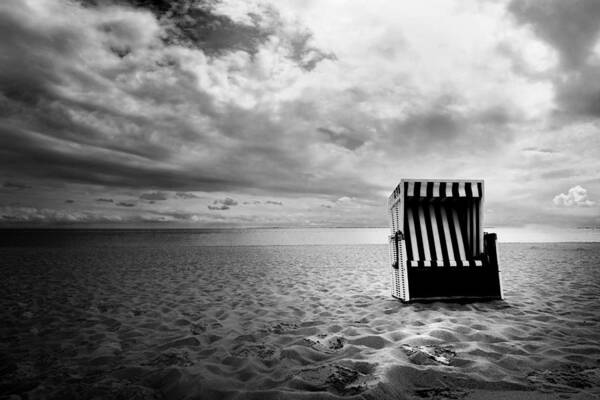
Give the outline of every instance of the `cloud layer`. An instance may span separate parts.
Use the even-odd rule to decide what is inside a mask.
[[[442,0],[434,8],[418,3],[374,1],[367,9],[362,3],[267,1],[134,0],[26,1],[8,0],[0,3],[0,182],[1,223],[77,221],[81,223],[132,223],[157,222],[225,226],[382,226],[387,224],[385,199],[401,177],[486,178],[490,224],[524,225],[530,222],[582,226],[600,224],[597,206],[571,211],[581,184],[593,199],[600,193],[600,129],[597,118],[600,114],[600,8],[595,0],[537,2],[521,0],[491,2]],[[557,187],[573,189],[557,196]]]

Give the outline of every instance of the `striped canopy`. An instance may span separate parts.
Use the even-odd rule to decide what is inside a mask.
[[[429,181],[403,180],[395,189],[390,198],[390,205],[398,199],[401,193],[404,193],[406,197],[466,197],[470,198],[475,197],[483,197],[483,181]]]
[[[482,266],[480,256],[483,251],[483,237],[480,212],[483,199],[483,181],[432,181],[402,180],[390,198],[390,209],[393,220],[393,229],[404,232],[408,265],[418,267],[443,266]]]

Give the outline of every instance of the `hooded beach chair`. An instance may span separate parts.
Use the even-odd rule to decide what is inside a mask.
[[[454,299],[503,299],[503,293],[496,249],[496,234],[482,232],[484,196],[484,181],[451,181],[402,179],[389,198],[389,207],[391,218],[390,254],[392,266],[392,295],[404,301]]]

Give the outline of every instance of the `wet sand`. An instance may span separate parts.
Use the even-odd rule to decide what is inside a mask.
[[[600,244],[502,245],[501,254],[506,301],[461,304],[455,303],[403,304],[390,297],[387,247],[376,245],[354,246],[241,246],[237,247],[137,246],[88,246],[80,248],[48,246],[0,247],[1,299],[0,398],[241,399],[320,399],[343,398],[391,399],[600,399]]]

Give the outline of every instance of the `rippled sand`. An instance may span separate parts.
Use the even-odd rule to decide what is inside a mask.
[[[502,245],[501,252],[506,301],[464,304],[431,303],[406,305],[390,298],[387,250],[386,246],[299,246],[243,247],[137,246],[38,247],[0,247],[1,299],[0,396],[18,395],[22,398],[223,399],[252,398],[260,399],[307,398],[429,399],[600,398],[600,244]]]

